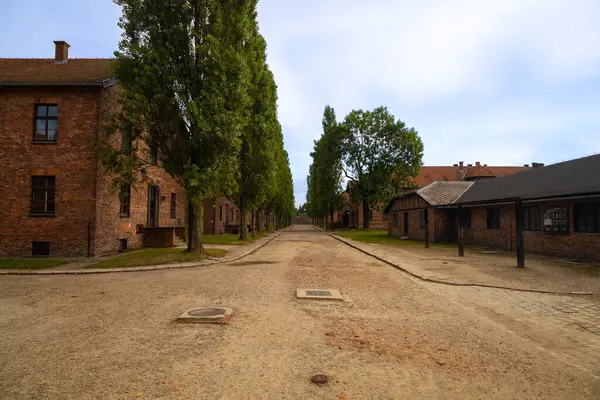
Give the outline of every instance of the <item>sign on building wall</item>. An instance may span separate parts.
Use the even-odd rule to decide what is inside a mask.
[[[545,210],[544,215],[544,231],[548,233],[569,233],[569,218],[568,207],[564,206],[559,206],[557,207],[553,207]]]

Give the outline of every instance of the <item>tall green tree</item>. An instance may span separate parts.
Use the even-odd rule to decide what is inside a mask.
[[[279,126],[277,119],[277,99],[276,86],[273,75],[269,69],[266,60],[266,42],[259,32],[256,22],[252,27],[250,36],[245,49],[250,72],[249,99],[246,111],[248,116],[247,123],[242,132],[240,153],[238,157],[238,193],[235,197],[237,205],[240,209],[240,239],[247,240],[247,225],[246,216],[249,210],[256,210],[259,206],[267,201],[267,195],[275,179],[276,169],[275,151],[277,143],[277,130]]]
[[[309,196],[308,202],[313,216],[327,219],[330,215],[332,223],[334,211],[341,205],[342,159],[342,131],[341,127],[336,120],[335,112],[332,107],[328,106],[324,110],[322,123],[323,129],[323,133],[319,140],[315,141],[314,150],[311,154],[313,161],[310,172],[308,196]]]
[[[343,169],[345,177],[350,181],[349,186],[353,192],[359,196],[362,202],[364,227],[368,229],[370,218],[370,209],[378,206],[387,201],[401,189],[402,185],[409,177],[417,175],[422,164],[423,150],[423,144],[415,128],[408,128],[405,123],[395,118],[385,107],[379,107],[372,111],[354,110],[347,115],[342,125]]]
[[[116,0],[123,7],[119,26],[124,30],[116,57],[114,74],[122,89],[120,103],[123,109],[107,128],[107,136],[119,131],[129,132],[134,148],[126,152],[119,150],[106,151],[104,160],[108,170],[130,181],[135,179],[137,170],[142,170],[145,164],[142,149],[147,148],[158,154],[158,164],[183,184],[188,193],[188,251],[202,251],[201,239],[203,211],[202,199],[233,193],[236,185],[237,157],[240,147],[240,136],[246,123],[247,94],[250,75],[244,50],[256,19],[256,0]]]

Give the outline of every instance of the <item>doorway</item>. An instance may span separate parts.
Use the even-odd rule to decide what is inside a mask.
[[[407,237],[408,235],[409,226],[408,223],[408,212],[404,212],[404,216],[403,220],[404,226],[404,232],[403,236]]]
[[[149,186],[148,205],[148,222],[147,226],[150,228],[158,227],[159,222],[159,186]]]

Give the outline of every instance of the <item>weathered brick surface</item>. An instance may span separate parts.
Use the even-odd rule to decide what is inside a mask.
[[[408,215],[408,238],[412,240],[424,240],[425,234],[425,228],[420,226],[419,210],[411,210],[406,212]],[[394,222],[394,214],[389,214],[388,229],[389,236],[404,237],[404,225],[405,213],[401,211],[397,213],[398,217],[398,226],[394,228],[393,220]],[[429,219],[429,238],[430,242],[435,242],[435,216],[432,214]]]
[[[228,197],[221,196],[216,203],[214,199],[206,199],[203,204],[204,206],[204,234],[222,234],[231,231],[231,227],[239,227],[240,220],[239,209]]]
[[[143,246],[150,248],[159,248],[174,247],[176,238],[175,231],[176,228],[166,227],[160,227],[158,228],[145,228],[143,236]]]
[[[92,223],[91,246],[93,250],[97,159],[95,145],[98,129],[98,108],[99,88],[4,88],[0,94],[0,151],[2,155],[0,163],[0,216],[0,255],[26,256],[31,254],[31,241],[50,241],[51,255],[83,256],[87,254],[88,240],[88,223]],[[31,175],[56,175],[56,217],[31,217]],[[56,144],[33,144],[35,103],[58,103],[58,127]]]
[[[119,249],[119,239],[128,238],[128,248],[142,247],[142,234],[136,234],[136,224],[147,226],[148,184],[158,185],[165,200],[160,202],[159,226],[185,226],[186,198],[185,191],[167,174],[158,167],[148,168],[148,181],[131,189],[131,214],[129,218],[120,218],[118,193],[112,184],[112,179],[104,173],[99,163],[96,145],[100,128],[100,113],[106,106],[106,97],[113,91],[96,88],[32,88],[4,89],[0,96],[0,152],[3,156],[0,167],[0,189],[4,194],[0,199],[0,255],[31,256],[31,241],[50,241],[51,255],[60,256],[84,256],[88,254],[88,243],[91,255],[96,255],[114,252]],[[31,175],[56,175],[56,217],[33,217],[29,215],[31,210]],[[38,103],[58,104],[58,127],[56,144],[32,144],[34,124],[34,106]],[[177,214],[175,219],[170,218],[170,192],[177,194]]]

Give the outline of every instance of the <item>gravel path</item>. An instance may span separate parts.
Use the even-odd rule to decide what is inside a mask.
[[[71,276],[0,276],[0,399],[46,398],[108,399],[266,399],[541,398],[600,398],[600,381],[588,363],[565,362],[560,356],[577,354],[577,344],[568,341],[549,349],[555,338],[551,329],[539,336],[520,335],[510,314],[495,317],[474,307],[464,307],[456,292],[443,293],[413,280],[311,228],[298,226],[283,234],[253,255],[228,265],[126,274]],[[173,319],[188,308],[215,304],[235,309],[229,325],[173,324]],[[339,288],[346,297],[345,303],[294,299],[296,287]],[[329,383],[321,387],[309,382],[310,376],[318,373],[329,375]]]

